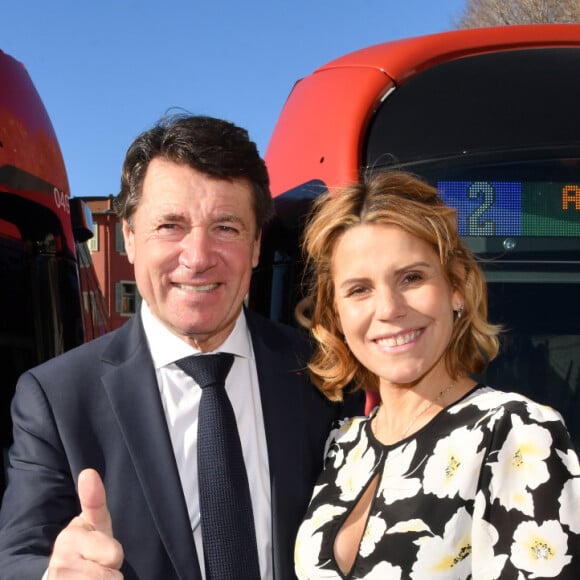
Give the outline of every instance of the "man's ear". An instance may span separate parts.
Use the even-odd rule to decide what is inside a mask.
[[[257,267],[257,266],[259,262],[261,243],[262,231],[260,230],[254,242],[254,244],[252,256],[252,266],[253,268]]]
[[[134,233],[129,225],[128,221],[124,218],[122,221],[122,231],[124,239],[125,249],[128,260],[131,264],[134,264],[135,250]]]

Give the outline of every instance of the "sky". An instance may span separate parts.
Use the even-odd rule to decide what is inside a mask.
[[[1,10],[0,49],[25,65],[44,103],[59,140],[68,175],[71,195],[78,197],[117,195],[123,158],[132,140],[168,112],[177,111],[216,116],[247,128],[263,156],[279,114],[294,83],[328,61],[366,46],[403,38],[452,30],[466,0],[245,0],[100,0],[91,2],[75,0],[4,0]]]

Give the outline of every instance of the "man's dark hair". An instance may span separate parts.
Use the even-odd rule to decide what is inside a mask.
[[[125,219],[132,227],[132,219],[142,193],[142,187],[147,169],[152,159],[161,158],[180,164],[186,165],[208,176],[226,180],[239,178],[246,179],[251,185],[253,196],[253,205],[258,233],[272,215],[272,203],[266,166],[259,154],[255,143],[251,141],[246,130],[224,120],[207,116],[189,115],[173,115],[162,118],[153,128],[140,134],[129,147],[123,165],[120,191],[115,200],[115,209],[119,217]]]

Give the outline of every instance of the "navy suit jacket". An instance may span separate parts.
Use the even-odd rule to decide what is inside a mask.
[[[114,534],[124,547],[125,559],[122,570],[126,580],[195,580],[201,578],[188,515],[159,394],[156,377],[139,314],[120,329],[55,358],[25,373],[19,380],[13,404],[14,444],[10,452],[9,478],[0,515],[0,575],[3,580],[41,580],[56,536],[80,510],[75,486],[79,472],[88,466],[97,469],[104,481]],[[276,580],[294,579],[293,554],[294,539],[322,465],[324,445],[333,421],[345,412],[344,408],[328,402],[309,382],[305,368],[310,352],[308,344],[294,329],[273,323],[249,311],[247,317],[255,354],[264,416],[271,481],[274,573]],[[356,400],[347,414],[361,413],[363,408]]]

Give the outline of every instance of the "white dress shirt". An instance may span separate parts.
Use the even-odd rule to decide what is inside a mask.
[[[205,578],[200,518],[197,466],[197,424],[201,389],[192,378],[174,364],[177,360],[200,352],[172,333],[153,316],[144,300],[141,309],[143,323],[157,377],[159,389],[192,527],[193,535],[203,577]],[[216,352],[227,352],[235,355],[234,362],[226,381],[226,391],[234,409],[248,476],[258,547],[259,561],[262,579],[269,580],[273,579],[270,482],[266,439],[256,366],[251,339],[243,311],[238,318],[233,331]]]

